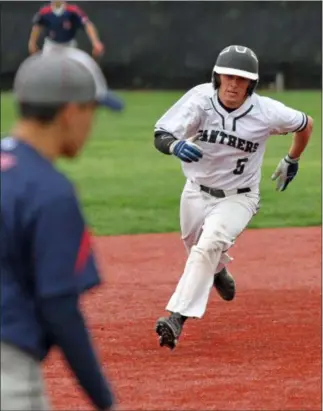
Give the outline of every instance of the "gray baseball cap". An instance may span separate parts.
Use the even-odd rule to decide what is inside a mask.
[[[54,50],[46,53],[41,52],[27,58],[20,66],[16,74],[14,82],[14,94],[17,101],[26,103],[47,104],[60,104],[72,102],[83,103],[94,101],[101,105],[120,112],[124,107],[123,101],[108,89],[108,85],[100,67],[92,57],[87,53],[79,49],[67,47],[58,51]]]

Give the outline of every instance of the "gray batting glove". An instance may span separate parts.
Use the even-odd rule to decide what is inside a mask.
[[[276,186],[276,191],[285,191],[288,185],[295,177],[297,173],[299,168],[298,159],[293,159],[287,155],[280,161],[275,171],[271,177],[271,179],[277,181]]]

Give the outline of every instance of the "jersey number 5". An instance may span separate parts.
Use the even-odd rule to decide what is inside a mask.
[[[244,171],[244,169],[245,165],[248,160],[248,158],[242,158],[237,160],[236,168],[233,170],[233,174],[237,175],[241,175]]]

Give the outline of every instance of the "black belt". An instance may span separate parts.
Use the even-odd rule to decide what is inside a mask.
[[[211,195],[212,196],[219,198],[223,198],[226,197],[225,191],[204,186],[205,185],[200,185],[201,190]],[[242,189],[232,190],[227,190],[230,191],[234,194],[239,194],[250,192],[252,190],[249,188],[240,188]]]

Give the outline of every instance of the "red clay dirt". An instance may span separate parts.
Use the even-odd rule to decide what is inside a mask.
[[[154,330],[155,321],[161,315],[182,271],[186,256],[179,234],[126,236],[95,239],[105,281],[104,285],[84,298],[84,307],[100,358],[116,392],[119,410],[273,410],[322,410],[321,277],[321,229],[317,228],[289,229],[247,230],[229,253],[235,258],[230,267],[237,281],[237,296],[233,302],[224,302],[213,289],[204,319],[187,321],[178,346],[173,352],[159,347]],[[44,366],[47,386],[54,409],[69,410],[93,409],[74,381],[58,353],[54,351]]]

